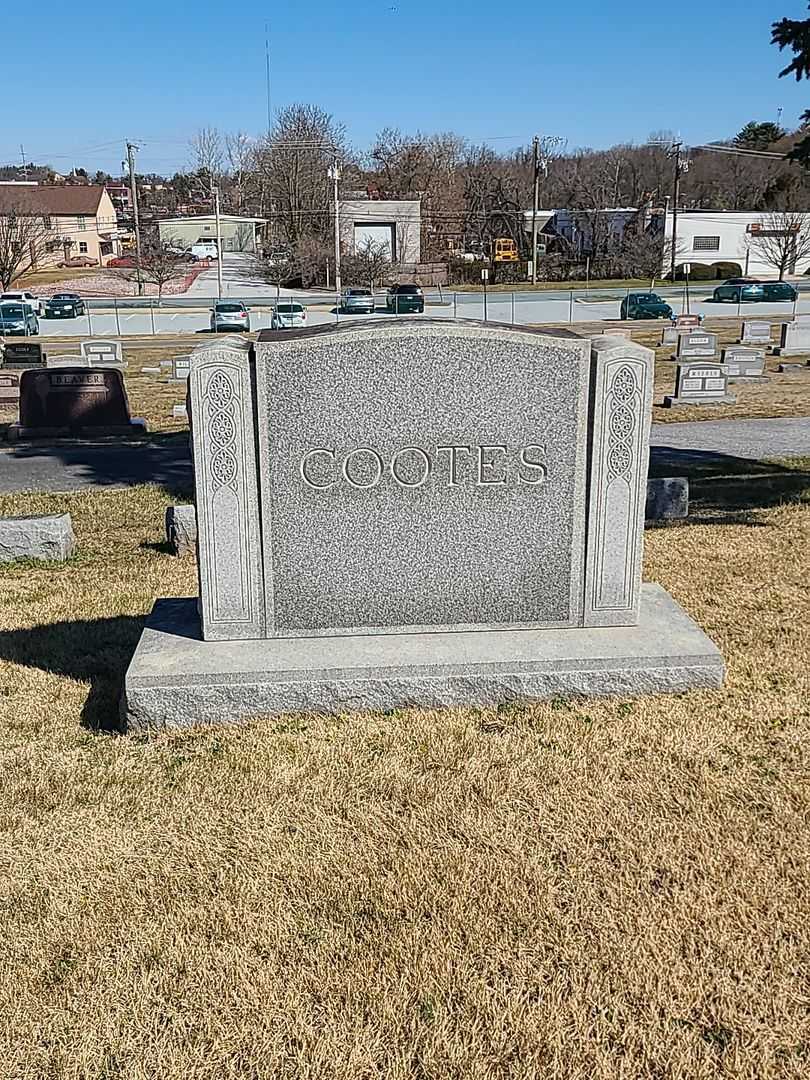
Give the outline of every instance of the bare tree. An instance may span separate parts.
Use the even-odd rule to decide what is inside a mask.
[[[181,253],[181,242],[173,239],[160,240],[155,236],[145,241],[142,246],[140,263],[141,277],[143,281],[157,286],[159,299],[166,285],[183,277],[188,271],[188,261],[185,255]],[[118,271],[118,276],[130,281],[132,271]]]
[[[243,211],[246,189],[251,179],[255,176],[256,156],[256,146],[253,138],[242,132],[225,134],[225,146],[231,182],[228,191],[228,202],[238,214]]]
[[[778,272],[779,280],[783,280],[785,273],[794,273],[797,262],[810,256],[810,216],[799,212],[779,211],[765,215],[760,223],[752,226],[750,248],[758,254],[761,259]]]
[[[8,289],[17,278],[40,265],[46,253],[52,245],[57,244],[49,219],[36,212],[22,194],[0,211],[0,284],[4,290]]]
[[[353,253],[343,257],[341,265],[343,282],[348,285],[374,288],[387,280],[392,267],[390,245],[376,241],[368,236],[356,249]]]
[[[189,144],[193,168],[198,174],[202,174],[211,179],[220,175],[223,169],[224,159],[222,138],[217,128],[200,128]]]

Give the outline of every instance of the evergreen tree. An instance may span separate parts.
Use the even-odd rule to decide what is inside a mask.
[[[794,53],[793,59],[780,73],[780,78],[794,73],[797,82],[810,77],[810,19],[796,20],[786,18],[772,25],[772,44],[776,44],[781,51],[787,48]],[[810,134],[796,144],[790,157],[810,169]],[[807,123],[808,113],[802,115],[803,124]]]

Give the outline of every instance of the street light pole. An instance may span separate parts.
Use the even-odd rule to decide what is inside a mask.
[[[680,191],[680,181],[682,169],[681,156],[682,143],[678,142],[673,145],[675,157],[675,163],[673,183],[672,226],[671,253],[671,279],[674,285],[675,280],[677,247],[677,229],[678,203]]]
[[[222,242],[220,212],[220,195],[219,186],[212,183],[212,193],[214,202],[215,216],[215,223],[217,239],[217,269],[218,291],[218,298],[222,299],[223,291],[222,268]]]
[[[341,295],[341,263],[339,201],[339,181],[341,177],[340,164],[335,160],[328,170],[327,176],[333,181],[334,189],[334,211],[335,233],[334,237],[335,247],[335,281],[336,303],[336,314],[339,318]]]
[[[139,210],[137,187],[135,176],[135,163],[134,156],[137,146],[127,141],[126,146],[132,201],[133,205],[136,246],[136,268],[137,290],[139,296],[143,294],[143,285],[141,267],[141,242]]]

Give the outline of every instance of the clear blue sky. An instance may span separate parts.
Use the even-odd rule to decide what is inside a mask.
[[[652,130],[671,129],[692,144],[733,135],[748,119],[775,120],[779,106],[788,127],[810,103],[810,85],[776,77],[786,61],[770,43],[770,23],[781,17],[806,18],[807,0],[677,0],[672,4],[645,0],[524,0],[487,4],[477,0],[367,0],[216,4],[209,1],[113,4],[106,0],[80,0],[74,5],[41,0],[33,7],[8,3],[3,14],[1,162],[18,162],[21,141],[28,157],[66,171],[75,164],[119,172],[124,138],[141,141],[140,171],[172,172],[188,165],[187,139],[202,125],[257,134],[266,128],[264,24],[271,22],[272,108],[296,101],[320,104],[346,124],[352,144],[364,149],[383,125],[423,131],[450,130],[501,149],[528,142],[534,132],[565,136],[569,148],[643,140]]]

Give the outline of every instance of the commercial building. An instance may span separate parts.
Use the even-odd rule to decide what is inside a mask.
[[[161,219],[158,224],[159,235],[162,242],[173,243],[183,247],[188,247],[202,237],[216,239],[217,232],[215,215],[200,215],[196,216]],[[266,219],[236,215],[220,214],[220,227],[223,251],[255,253],[260,249],[259,233]]]
[[[76,258],[88,259],[103,266],[121,253],[121,242],[124,232],[118,229],[116,211],[104,185],[40,185],[36,183],[0,183],[0,218],[12,214],[41,218],[48,233],[47,241],[36,248],[33,269],[43,269]]]
[[[341,241],[345,250],[352,252],[360,251],[370,243],[387,252],[388,258],[395,263],[417,264],[421,262],[421,199],[405,200],[371,199],[367,197],[340,200]]]
[[[780,215],[772,215],[762,211],[730,212],[711,210],[680,210],[677,215],[676,262],[678,266],[684,263],[707,265],[719,262],[732,262],[738,264],[742,273],[755,277],[778,277],[778,269],[764,257],[756,238],[783,225],[801,222],[800,231],[810,228],[810,213],[790,214],[785,222],[779,222]],[[670,270],[673,217],[671,210],[665,213],[664,234],[664,270],[668,274]],[[810,268],[810,254],[799,254],[788,268],[788,275],[802,275]]]

